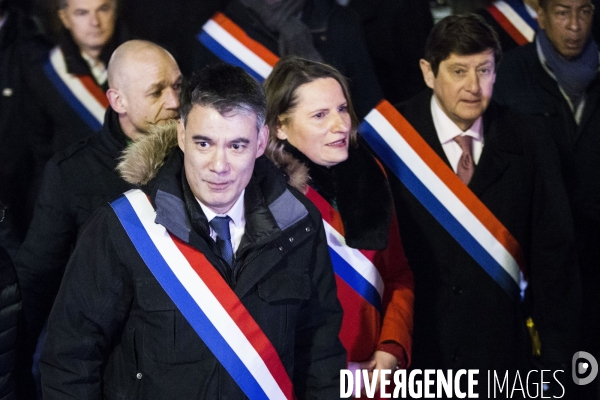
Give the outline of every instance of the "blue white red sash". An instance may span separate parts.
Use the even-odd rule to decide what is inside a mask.
[[[356,249],[347,246],[345,242],[343,225],[339,213],[321,196],[310,186],[306,195],[317,207],[322,214],[330,254],[335,274],[349,286],[363,299],[374,307],[380,314],[384,287],[383,281],[373,261],[376,252]]]
[[[105,111],[109,105],[108,101],[103,91],[90,76],[77,76],[69,73],[61,49],[57,45],[50,53],[49,58],[44,65],[44,71],[46,75],[61,95],[83,120],[95,131],[100,130],[103,124]]]
[[[537,21],[531,16],[527,10],[525,5],[522,0],[497,0],[487,7],[488,11],[496,21],[511,37],[517,44],[522,45],[532,42],[535,36],[538,25]]]
[[[520,291],[526,283],[522,276],[524,258],[519,244],[512,235],[492,213],[455,174],[423,139],[410,124],[391,104],[384,100],[366,116],[359,129],[360,133],[382,160],[407,188],[455,239],[508,294],[513,300],[518,301]]]
[[[217,13],[205,24],[197,38],[201,43],[223,61],[243,68],[260,82],[263,82],[270,73],[273,67],[278,62],[279,58],[261,44],[248,36],[242,29],[222,13]]]
[[[203,254],[170,234],[162,225],[154,223],[156,213],[146,195],[141,190],[130,190],[111,204],[115,212],[138,252],[157,280],[196,332],[250,399],[293,399],[293,385],[275,349],[264,333],[232,290]]]

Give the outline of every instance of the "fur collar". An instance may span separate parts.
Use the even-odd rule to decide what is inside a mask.
[[[178,145],[177,136],[177,122],[173,120],[166,124],[154,126],[149,134],[143,137],[130,145],[123,153],[118,164],[117,169],[121,176],[126,182],[139,186],[143,186],[153,179],[164,164],[166,159]],[[296,168],[291,168],[286,171],[288,184],[305,193],[307,187],[308,175],[308,169],[297,161]]]
[[[373,157],[362,144],[349,150],[349,159],[331,168],[334,186],[331,190],[335,196],[335,202],[343,223],[346,242],[350,247],[362,249],[381,250],[387,248],[390,223],[393,215],[393,202],[390,188],[384,173]],[[321,168],[313,164],[304,157],[296,157],[285,149],[285,144],[271,142],[267,149],[267,155],[281,169],[288,175],[300,170],[304,174],[309,173],[311,186],[324,189],[323,182],[315,182],[319,175],[315,169]]]

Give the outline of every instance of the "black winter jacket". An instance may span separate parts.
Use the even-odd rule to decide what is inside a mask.
[[[548,139],[555,142],[559,151],[565,183],[570,199],[574,222],[583,293],[582,348],[594,354],[600,351],[600,343],[597,338],[600,333],[600,248],[600,172],[598,166],[600,162],[600,74],[589,84],[586,90],[585,104],[579,125],[577,124],[569,105],[561,92],[557,83],[544,69],[539,59],[535,43],[531,43],[507,53],[498,69],[494,92],[494,98],[501,103],[526,114],[541,116]]]
[[[123,180],[116,171],[117,160],[127,143],[126,137],[119,125],[117,114],[110,107],[106,114],[104,127],[97,135],[80,141],[54,156],[47,164],[39,196],[36,203],[33,221],[15,262],[23,299],[23,311],[26,327],[26,353],[23,357],[31,358],[41,330],[48,316],[61,282],[65,267],[84,223],[97,208],[117,197],[132,186]]]
[[[40,364],[45,399],[78,398],[143,399],[245,399],[245,395],[191,327],[144,263],[112,209],[107,206],[97,211],[84,230],[67,268],[64,280],[49,319],[47,340]],[[345,367],[345,352],[337,336],[341,322],[341,309],[336,296],[335,282],[320,215],[314,206],[296,190],[286,185],[285,178],[265,156],[257,159],[253,176],[245,192],[246,229],[236,256],[233,274],[218,253],[216,245],[209,235],[208,221],[190,190],[182,170],[183,154],[175,148],[157,175],[145,188],[157,213],[156,221],[171,233],[201,252],[229,284],[273,344],[293,382],[296,396],[300,399],[331,399],[339,396],[339,370]]]
[[[19,292],[13,265],[8,253],[0,246],[0,400],[11,400],[16,399],[14,378],[15,362],[15,354],[17,335],[17,323],[20,306]]]
[[[26,124],[27,118],[23,115],[25,106],[29,101],[30,95],[24,84],[23,73],[34,54],[43,54],[47,47],[33,22],[29,19],[17,8],[8,8],[5,15],[6,19],[0,31],[0,201],[9,207],[7,214],[7,220],[0,224],[0,242],[13,257],[25,236],[27,227],[32,217],[34,198],[31,188],[33,179],[33,153],[29,144]]]

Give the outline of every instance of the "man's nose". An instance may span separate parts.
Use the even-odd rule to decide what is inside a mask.
[[[100,25],[100,20],[97,12],[94,12],[90,13],[90,23],[92,26],[96,26]]]
[[[179,108],[179,93],[178,91],[173,89],[174,88],[169,88],[166,97],[165,101],[164,106],[167,109],[175,109],[175,110]]]
[[[212,169],[210,170],[219,174],[229,171],[229,166],[227,158],[227,154],[226,149],[222,148],[216,148],[212,155],[210,168]]]
[[[480,84],[480,78],[477,72],[478,71],[473,71],[469,73],[468,73],[466,85],[466,88],[469,92],[474,93],[479,93],[481,87]]]

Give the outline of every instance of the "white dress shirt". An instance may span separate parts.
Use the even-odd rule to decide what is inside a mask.
[[[89,66],[93,76],[98,83],[102,86],[107,80],[107,69],[103,62],[94,59],[85,52],[81,52],[82,57],[86,62]]]
[[[439,105],[434,94],[431,100],[431,111],[435,128],[440,142],[453,170],[456,174],[459,161],[462,154],[461,148],[453,139],[458,136],[470,136],[473,138],[472,143],[472,153],[474,165],[477,165],[481,155],[483,147],[483,130],[482,117],[480,116],[467,131],[462,131],[446,114]]]
[[[230,218],[229,226],[234,256],[240,244],[243,235],[245,231],[245,224],[246,222],[244,212],[244,199],[245,189],[232,207],[226,214],[217,214],[209,208],[201,203],[198,199],[196,199],[200,205],[209,222],[216,216],[229,216]],[[209,223],[210,231],[210,236],[215,242],[218,236]]]

